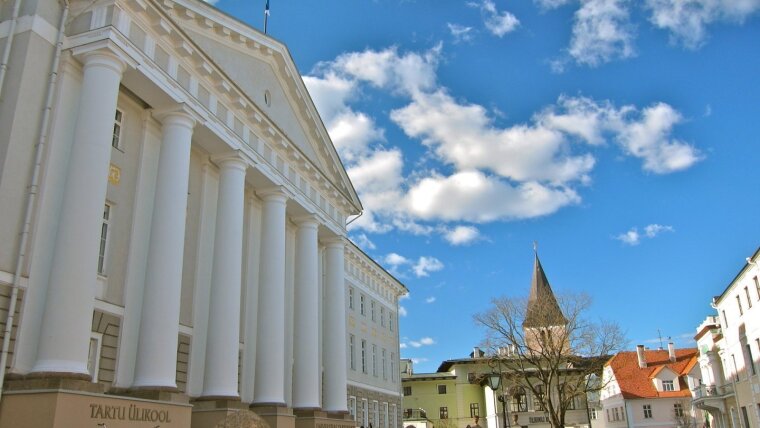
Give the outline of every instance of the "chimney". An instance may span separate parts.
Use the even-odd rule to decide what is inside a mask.
[[[479,347],[474,347],[473,350],[473,358],[480,358],[481,356],[481,351]]]
[[[646,368],[647,364],[645,355],[644,350],[644,345],[637,345],[637,351],[638,363],[640,368]]]
[[[676,360],[676,356],[675,351],[674,344],[672,341],[668,343],[668,349],[669,359],[671,362],[675,362]]]

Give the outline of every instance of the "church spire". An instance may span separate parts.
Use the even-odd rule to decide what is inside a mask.
[[[560,308],[539,260],[535,243],[534,244],[535,260],[530,292],[525,319],[523,323],[523,327],[532,328],[538,327],[563,326],[567,324],[567,320],[564,316]]]

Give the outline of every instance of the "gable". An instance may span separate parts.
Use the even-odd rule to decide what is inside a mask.
[[[255,121],[264,126],[262,132],[276,135],[283,135],[286,141],[278,141],[298,152],[289,158],[307,170],[316,170],[333,185],[352,207],[347,214],[358,214],[361,210],[361,203],[322,121],[286,47],[282,44],[200,0],[166,0],[161,4],[188,38],[235,84],[233,90],[242,92],[247,102],[253,103],[255,111]],[[268,91],[272,103],[266,102],[263,95]],[[230,93],[230,84],[218,83]]]

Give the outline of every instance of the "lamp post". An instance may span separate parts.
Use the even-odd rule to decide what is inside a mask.
[[[502,394],[498,396],[498,401],[502,403],[503,428],[509,427],[508,415],[508,411],[507,407],[508,403],[508,391],[501,381],[503,376],[501,365],[501,361],[497,357],[489,361],[489,364],[492,368],[492,372],[487,375],[488,386],[495,392],[501,384]],[[495,371],[497,364],[499,372]]]

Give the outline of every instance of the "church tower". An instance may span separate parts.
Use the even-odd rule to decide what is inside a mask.
[[[526,344],[533,353],[566,353],[569,349],[566,333],[567,320],[562,311],[553,292],[536,252],[530,291],[523,326]]]

